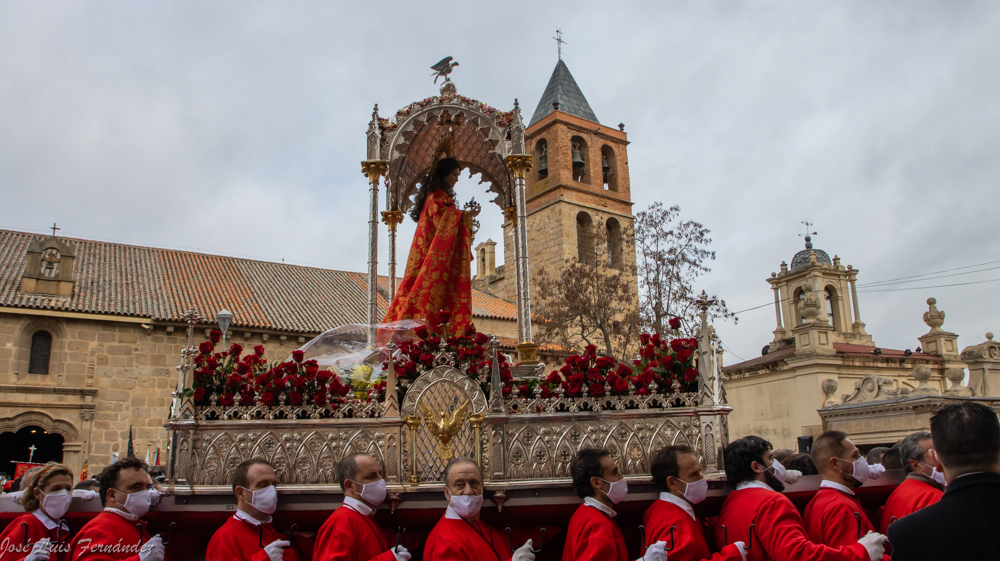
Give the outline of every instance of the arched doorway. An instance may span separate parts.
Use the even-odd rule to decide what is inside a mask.
[[[30,425],[21,428],[14,432],[8,432],[0,433],[0,471],[5,472],[13,478],[16,463],[23,462],[28,462],[30,458],[33,463],[45,463],[51,461],[62,462],[64,439],[62,435],[50,432],[39,426]],[[32,445],[35,449],[32,456],[31,452]]]

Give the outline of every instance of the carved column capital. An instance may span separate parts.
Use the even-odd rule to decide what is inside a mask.
[[[507,168],[513,173],[516,178],[524,178],[527,172],[531,169],[532,163],[532,157],[529,155],[511,155],[507,157],[506,164]]]
[[[381,214],[383,223],[385,223],[390,231],[394,231],[397,229],[397,225],[401,223],[404,219],[404,215],[402,211],[395,210],[397,211],[382,211]]]
[[[362,162],[362,170],[364,175],[370,179],[370,181],[377,181],[378,177],[386,174],[388,170],[388,166],[386,160],[367,160]]]
[[[510,223],[516,226],[517,222],[517,207],[509,207],[502,210],[505,220],[512,222]]]

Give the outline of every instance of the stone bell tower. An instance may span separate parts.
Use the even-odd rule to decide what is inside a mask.
[[[597,228],[601,228],[607,241],[606,255],[612,267],[635,264],[635,253],[627,248],[624,237],[630,231],[633,220],[627,153],[627,138],[623,124],[610,128],[600,123],[564,61],[559,59],[526,130],[526,150],[532,157],[532,167],[526,178],[527,238],[532,280],[544,268],[551,278],[560,273],[568,259],[579,256],[582,250],[590,244]],[[514,263],[511,216],[505,216],[503,249],[505,265],[491,268],[493,247],[480,247],[476,258],[485,261],[485,267],[478,267],[473,286],[511,301],[514,299],[513,271],[507,272],[506,265]]]

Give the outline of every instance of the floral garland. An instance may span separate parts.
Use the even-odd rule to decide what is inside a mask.
[[[394,120],[378,117],[379,127],[384,135],[397,129],[405,120],[412,113],[430,106],[436,103],[440,104],[455,101],[478,110],[489,117],[493,118],[495,123],[502,128],[508,128],[513,122],[515,110],[504,112],[477,100],[456,94],[451,96],[434,96],[412,103],[397,111]]]

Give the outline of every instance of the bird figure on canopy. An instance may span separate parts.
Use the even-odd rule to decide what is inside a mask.
[[[431,67],[436,72],[431,75],[435,77],[434,83],[436,84],[438,78],[444,77],[446,82],[450,80],[449,75],[453,70],[454,67],[460,64],[456,62],[451,62],[454,57],[448,56]]]

